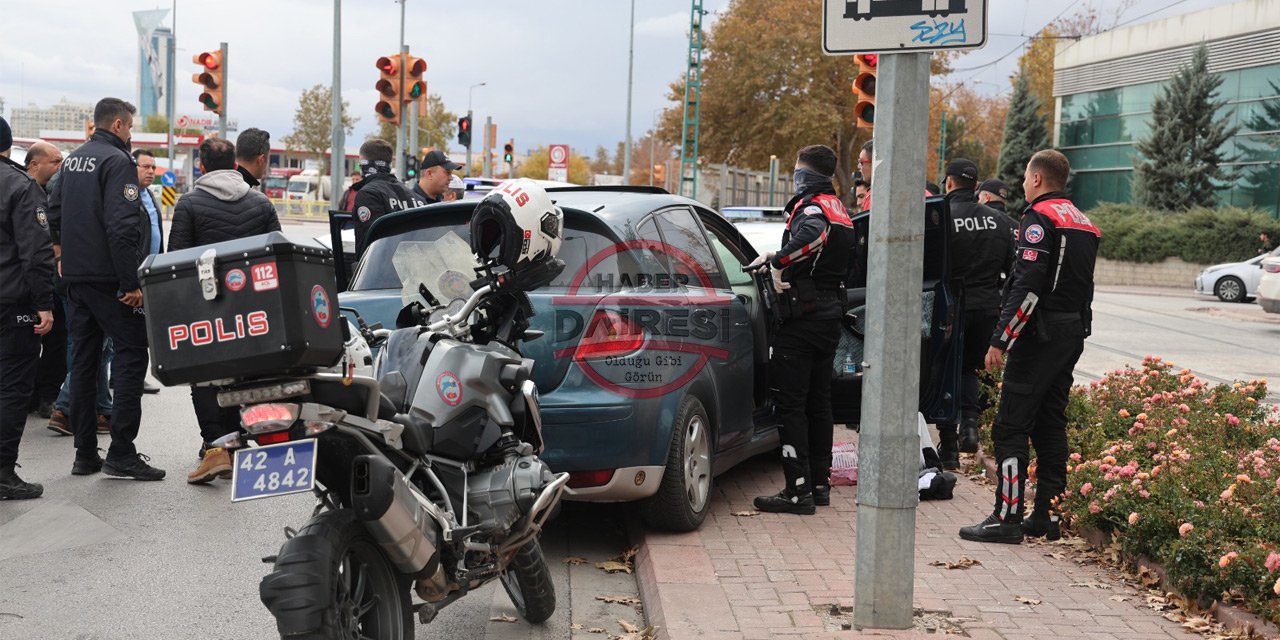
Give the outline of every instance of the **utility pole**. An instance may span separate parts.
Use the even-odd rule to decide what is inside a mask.
[[[494,144],[494,136],[491,131],[493,127],[492,124],[492,116],[487,116],[485,125],[482,152],[482,177],[487,178],[492,178],[492,155],[491,151]]]
[[[859,448],[859,485],[857,503],[854,623],[857,628],[910,628],[912,624],[915,533],[920,445],[917,417],[921,341],[918,320],[922,313],[922,295],[924,214],[921,187],[925,180],[928,113],[929,53],[895,53],[880,56],[873,170],[876,187],[870,224],[865,372]]]
[[[173,0],[171,13],[173,21],[171,32],[172,36],[166,56],[166,80],[165,85],[166,113],[168,117],[167,156],[169,170],[177,178],[175,156],[175,122],[176,116],[174,112],[176,107],[174,97],[175,88],[176,42],[176,0]]]
[[[940,139],[938,153],[938,180],[945,192],[945,161],[947,146],[947,112],[944,111],[941,116],[940,133]]]
[[[630,24],[627,95],[626,124],[624,151],[623,185],[629,185],[631,178],[631,160],[632,140],[631,133],[634,54],[635,0],[631,0],[630,7]]]
[[[222,103],[219,116],[219,135],[223,140],[227,139],[227,97],[229,81],[228,66],[228,44],[225,42],[220,43],[221,59],[221,63],[223,70]]]
[[[345,133],[342,121],[341,74],[340,70],[341,54],[341,0],[334,0],[333,5],[334,12],[333,23],[333,51],[331,101],[330,182],[330,209],[337,209],[336,203],[341,196],[341,190],[345,169],[345,154],[344,143]]]
[[[394,170],[397,180],[403,181],[405,169],[404,154],[405,148],[405,127],[404,106],[402,102],[399,109],[399,121],[396,128],[396,144],[394,160]],[[405,93],[405,63],[408,51],[405,42],[405,9],[407,0],[397,0],[401,6],[400,33],[400,41],[401,63],[398,72],[400,89],[397,95],[402,99]]]
[[[775,206],[775,192],[779,165],[777,155],[771,155],[770,159],[768,201],[770,207]]]
[[[408,140],[407,153],[416,156],[420,147],[419,142],[419,130],[420,104],[421,100],[416,99],[411,103],[410,112],[409,135]]]
[[[487,86],[487,82],[480,82],[470,86],[468,94],[468,98],[467,121],[472,133],[474,132],[474,124],[472,107],[474,90],[475,88]],[[469,135],[467,139],[466,152],[466,165],[464,169],[464,175],[470,178],[470,174],[472,163],[472,137]]]

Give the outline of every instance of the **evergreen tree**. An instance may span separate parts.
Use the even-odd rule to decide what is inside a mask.
[[[1181,211],[1196,206],[1214,207],[1216,203],[1215,192],[1229,187],[1232,176],[1220,166],[1232,160],[1222,153],[1222,145],[1238,131],[1238,127],[1228,125],[1229,113],[1217,118],[1219,109],[1226,103],[1215,96],[1222,77],[1207,72],[1208,50],[1203,43],[1195,52],[1189,65],[1184,65],[1163,87],[1153,103],[1151,128],[1148,136],[1135,145],[1140,157],[1136,158],[1133,181],[1134,201],[1142,206],[1165,211]]]
[[[1044,119],[1040,114],[1041,106],[1040,100],[1030,91],[1026,75],[1020,74],[1015,79],[1014,88],[1005,122],[1003,137],[996,174],[1010,188],[1009,211],[1017,211],[1024,203],[1024,195],[1022,187],[1024,173],[1027,163],[1034,153],[1049,146],[1049,135]]]

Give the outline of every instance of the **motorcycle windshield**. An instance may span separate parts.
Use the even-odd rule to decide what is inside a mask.
[[[431,240],[406,240],[397,244],[391,258],[393,268],[400,280],[400,295],[402,306],[417,302],[426,303],[419,291],[419,285],[425,285],[445,308],[432,313],[433,319],[444,313],[452,313],[458,311],[473,292],[470,283],[477,278],[475,270],[479,265],[467,241],[451,229]]]

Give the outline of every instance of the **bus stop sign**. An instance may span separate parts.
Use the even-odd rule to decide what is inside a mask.
[[[860,53],[890,53],[925,52],[954,49],[974,49],[984,46],[986,41],[986,17],[988,0],[823,0],[823,51],[829,55],[848,55]]]

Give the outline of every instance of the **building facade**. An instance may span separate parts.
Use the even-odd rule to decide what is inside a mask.
[[[1101,202],[1130,202],[1136,144],[1150,132],[1152,103],[1166,81],[1191,60],[1193,52],[1203,43],[1209,48],[1209,71],[1222,78],[1217,97],[1227,103],[1218,114],[1240,130],[1224,144],[1224,155],[1233,160],[1226,168],[1236,176],[1228,188],[1217,193],[1222,205],[1258,208],[1280,217],[1280,3],[1273,0],[1247,0],[1210,9],[1057,44],[1054,77],[1055,115],[1054,144],[1067,155],[1073,168],[1072,194],[1082,206],[1091,207]]]
[[[25,107],[13,107],[9,118],[14,137],[31,138],[41,138],[42,132],[55,131],[85,131],[88,123],[92,121],[93,113],[93,105],[70,103],[64,99],[57,104],[44,108],[33,105]]]
[[[142,122],[149,116],[158,114],[168,117],[168,107],[166,97],[166,90],[169,85],[170,76],[174,68],[174,37],[171,29],[160,25],[169,12],[168,8],[134,12],[134,19],[139,39],[137,86],[138,92],[137,98],[138,118]]]

